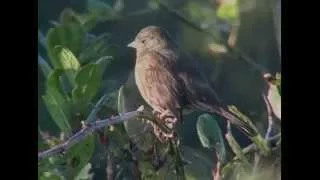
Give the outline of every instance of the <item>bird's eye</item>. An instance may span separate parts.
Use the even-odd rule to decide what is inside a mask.
[[[145,40],[142,40],[142,43],[145,43]]]

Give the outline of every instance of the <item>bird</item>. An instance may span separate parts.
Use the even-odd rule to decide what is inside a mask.
[[[249,136],[253,136],[257,133],[249,125],[238,118],[229,111],[210,84],[208,78],[204,75],[199,63],[182,50],[166,30],[157,26],[151,25],[141,29],[137,34],[132,42],[130,42],[127,46],[135,49],[136,53],[136,58],[134,70],[135,82],[141,95],[145,101],[153,110],[154,114],[160,122],[169,128],[174,129],[178,123],[183,123],[182,111],[185,109],[190,110],[198,110],[218,115],[225,119],[238,128],[244,133]],[[154,132],[160,141],[164,142],[173,137],[173,133],[163,132],[154,124]]]

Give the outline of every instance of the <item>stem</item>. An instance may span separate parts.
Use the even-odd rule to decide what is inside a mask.
[[[183,162],[181,157],[181,153],[178,147],[177,140],[177,139],[173,138],[175,139],[170,140],[170,142],[171,148],[173,152],[173,156],[175,159],[175,167],[177,175],[177,180],[185,180],[185,175],[184,171]]]

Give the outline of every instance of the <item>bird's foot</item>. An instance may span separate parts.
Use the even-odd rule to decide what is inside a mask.
[[[168,141],[170,139],[174,137],[174,133],[173,131],[168,133],[161,130],[158,126],[154,126],[154,132],[155,136],[159,139],[159,141],[163,143]]]

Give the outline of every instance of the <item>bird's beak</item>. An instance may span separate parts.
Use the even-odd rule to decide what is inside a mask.
[[[132,48],[136,48],[136,44],[137,45],[135,41],[132,41],[132,42],[127,45],[127,46]]]

